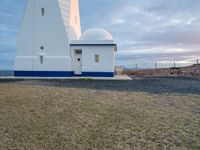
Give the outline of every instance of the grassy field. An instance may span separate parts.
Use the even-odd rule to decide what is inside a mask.
[[[74,150],[130,150],[185,150],[189,149],[194,150],[200,150],[200,79],[173,79],[160,78],[156,79],[139,79],[132,81],[36,81],[0,81],[0,149],[4,150],[8,149],[59,150],[65,149]],[[173,87],[175,83],[177,87]]]

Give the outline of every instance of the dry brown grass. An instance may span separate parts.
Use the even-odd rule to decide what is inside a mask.
[[[131,70],[123,71],[123,73],[133,77],[135,77],[140,76],[138,77],[147,76],[167,76],[165,77],[169,76],[173,76],[177,77],[175,76],[186,77],[199,77],[200,75],[200,65],[191,65],[193,66],[181,67],[164,68],[152,69],[136,70]]]
[[[0,84],[0,149],[33,149],[35,150],[44,149],[48,150],[67,149],[73,150],[74,149],[82,150],[87,149],[118,149],[125,150],[132,149],[145,150],[149,149],[174,150],[178,149],[182,150],[187,149],[200,149],[200,95],[159,94],[151,94],[142,92],[104,91],[88,89],[62,88],[38,86],[10,84]]]

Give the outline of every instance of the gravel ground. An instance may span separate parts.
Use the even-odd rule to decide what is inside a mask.
[[[85,80],[0,80],[0,150],[14,149],[47,150],[61,150],[65,149],[74,150],[147,150],[200,150],[200,79],[196,78],[138,78],[131,81],[109,81]]]
[[[0,83],[12,83],[14,82],[19,84],[34,85],[39,85],[56,87],[77,88],[89,89],[102,90],[120,91],[141,92],[146,92],[154,94],[170,93],[189,94],[200,94],[200,78],[180,77],[162,77],[150,78],[146,77],[148,78],[136,78],[131,81],[114,81],[92,80],[88,79],[84,80],[8,80],[10,79],[4,80],[0,80]]]

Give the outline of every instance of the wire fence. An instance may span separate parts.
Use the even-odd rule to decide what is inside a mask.
[[[136,63],[136,64],[132,66],[134,67],[130,67],[120,66],[125,70],[139,70],[150,69],[154,69],[169,68],[173,68],[186,67],[194,65],[198,67],[200,67],[199,59],[195,59],[197,60],[193,62],[195,63],[191,63],[187,65],[182,65],[184,64],[175,61],[170,63],[172,64],[170,65],[166,65],[168,66],[164,67],[163,63],[155,62],[156,63],[152,64],[152,67],[143,67],[144,65],[139,64],[141,63]]]

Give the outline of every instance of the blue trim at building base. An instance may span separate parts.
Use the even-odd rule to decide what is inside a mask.
[[[14,76],[19,77],[69,77],[73,76],[73,72],[69,71],[15,71],[14,74]]]
[[[74,76],[74,72],[70,71],[15,71],[14,74],[15,77],[72,77]],[[80,74],[80,77],[114,77],[114,73],[112,72],[83,72],[81,76]]]
[[[114,73],[112,72],[83,72],[82,75],[84,77],[114,77]]]

